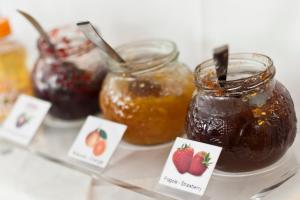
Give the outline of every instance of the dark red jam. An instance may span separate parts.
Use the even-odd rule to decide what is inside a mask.
[[[253,77],[244,78],[233,85],[242,84],[243,87],[239,88],[239,93],[232,94],[234,87],[229,85],[227,88],[221,88],[216,84],[215,80],[207,77],[211,75],[205,75],[201,77],[197,74],[196,81],[198,84],[198,92],[194,97],[190,104],[186,122],[186,130],[188,138],[194,140],[222,147],[223,149],[216,168],[224,171],[235,172],[241,172],[255,170],[268,166],[280,159],[286,152],[293,142],[296,134],[296,118],[293,101],[287,89],[280,83],[273,79],[275,72],[275,67],[274,69]],[[259,85],[254,87],[250,82],[255,79],[255,83]]]
[[[78,119],[86,117],[88,115],[99,112],[98,96],[101,88],[102,82],[107,72],[107,65],[105,60],[101,58],[101,53],[88,41],[73,37],[69,38],[62,36],[57,32],[61,29],[55,29],[50,32],[50,37],[54,42],[56,48],[56,52],[53,52],[47,45],[44,40],[39,39],[38,44],[40,52],[40,56],[35,65],[32,75],[34,90],[37,97],[51,102],[52,106],[50,110],[50,114],[58,118],[66,120]]]

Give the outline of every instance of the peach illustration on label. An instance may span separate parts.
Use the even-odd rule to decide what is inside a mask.
[[[88,134],[85,140],[85,144],[89,147],[93,149],[93,155],[98,156],[102,155],[105,151],[106,147],[107,133],[102,129],[98,128]]]

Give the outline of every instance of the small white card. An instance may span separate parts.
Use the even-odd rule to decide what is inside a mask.
[[[215,146],[178,137],[175,142],[171,150],[163,171],[159,181],[160,184],[180,190],[181,190],[198,195],[203,195],[205,191],[214,169],[221,152],[222,148]]]
[[[125,125],[106,120],[91,116],[89,116],[80,131],[78,135],[69,152],[69,156],[87,163],[97,166],[101,168],[105,168],[109,161],[113,153],[121,140],[124,133],[127,128]]]
[[[23,145],[28,145],[31,141],[44,119],[47,113],[51,106],[49,102],[38,99],[30,96],[24,95],[20,95],[12,109],[10,113],[4,122],[0,130],[0,135],[6,138]]]

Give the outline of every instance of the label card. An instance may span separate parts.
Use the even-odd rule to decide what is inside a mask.
[[[24,95],[20,95],[12,109],[10,113],[4,122],[0,130],[0,135],[15,142],[19,143],[23,145],[28,145],[31,141],[40,126],[46,115],[51,105],[49,102],[38,99],[30,96]]]
[[[127,127],[125,125],[106,120],[91,116],[89,116],[80,131],[78,135],[69,152],[69,156],[87,163],[97,166],[101,168],[105,168],[109,160],[119,143]]]
[[[160,178],[159,183],[166,186],[198,195],[203,195],[205,191],[214,169],[221,152],[222,148],[215,146],[178,137],[175,141],[165,165],[164,169]]]

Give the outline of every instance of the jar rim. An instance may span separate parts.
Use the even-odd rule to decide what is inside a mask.
[[[87,52],[95,47],[90,40],[87,39],[77,26],[69,24],[65,24],[67,25],[58,26],[53,28],[48,31],[47,32],[52,43],[55,47],[56,52],[55,52],[57,56],[62,57],[66,57],[75,55],[80,54],[83,52]],[[38,37],[38,46],[39,50],[45,53],[55,53],[51,51],[49,51],[49,47],[47,43],[45,43],[42,37]]]
[[[238,65],[242,65],[242,62],[249,62],[249,65],[254,67],[254,65],[260,65],[265,68],[259,71],[259,70],[249,76],[235,79],[232,80],[220,81],[225,87],[220,87],[218,82],[219,81],[215,80],[216,84],[214,86],[208,85],[203,84],[203,78],[201,75],[205,69],[209,68],[213,68],[215,74],[215,63],[213,59],[210,59],[203,62],[196,67],[194,75],[195,77],[195,83],[198,89],[202,90],[209,93],[220,93],[220,90],[222,90],[222,95],[233,95],[251,91],[263,85],[272,80],[275,75],[276,71],[271,58],[263,54],[257,53],[229,53],[228,67],[228,71],[233,64]]]
[[[145,73],[151,71],[157,70],[165,66],[169,63],[177,59],[179,53],[177,49],[177,45],[172,41],[164,39],[147,39],[143,40],[140,40],[126,43],[116,47],[116,50],[126,62],[124,63],[119,63],[113,62],[111,69],[112,73],[123,74],[136,74]],[[152,56],[150,51],[154,51],[153,52]],[[146,50],[150,52],[142,52]],[[156,56],[154,54],[156,50]]]

